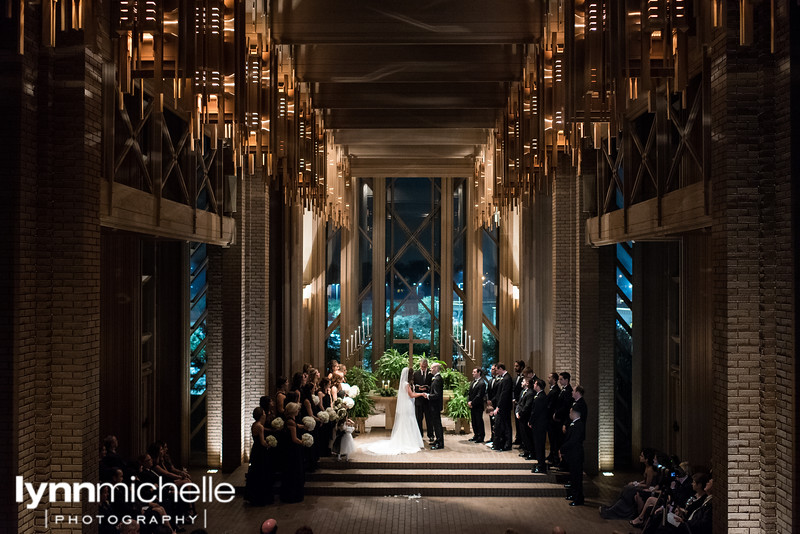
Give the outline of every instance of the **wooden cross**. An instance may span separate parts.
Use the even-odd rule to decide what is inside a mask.
[[[413,363],[413,347],[415,343],[417,344],[430,343],[430,340],[424,339],[414,338],[413,328],[409,328],[409,335],[408,339],[395,339],[393,343],[400,344],[409,344],[409,351],[408,349],[409,356],[409,361]]]

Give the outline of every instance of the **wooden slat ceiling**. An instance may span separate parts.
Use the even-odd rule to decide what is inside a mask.
[[[358,168],[391,171],[394,163],[405,172],[426,175],[426,162],[437,169],[450,157],[455,168],[463,168],[465,160],[485,138],[505,108],[511,83],[521,78],[525,56],[525,45],[533,42],[542,25],[538,21],[539,0],[443,0],[439,1],[411,0],[270,0],[272,36],[276,44],[292,45],[298,81],[310,83],[314,106],[323,110],[326,128],[333,129],[337,143],[345,144],[356,159],[373,159],[371,166],[362,161]]]

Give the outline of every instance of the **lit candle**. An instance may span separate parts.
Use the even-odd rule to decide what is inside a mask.
[[[350,356],[349,355],[349,340],[346,340],[346,355]]]
[[[471,353],[473,358],[474,358],[475,350],[475,340],[473,340],[472,343],[472,349]]]

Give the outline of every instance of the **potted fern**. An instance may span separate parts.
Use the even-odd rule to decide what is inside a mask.
[[[460,434],[469,433],[469,424],[471,417],[471,411],[468,405],[467,392],[468,385],[466,383],[454,389],[452,398],[448,401],[446,415],[455,421],[455,430]]]
[[[361,433],[366,433],[365,424],[366,420],[372,413],[374,406],[374,401],[369,397],[369,393],[377,387],[377,380],[371,372],[358,367],[353,367],[347,371],[345,379],[350,386],[357,386],[359,390],[358,396],[353,397],[354,405],[350,410],[350,414],[356,423],[356,430]]]

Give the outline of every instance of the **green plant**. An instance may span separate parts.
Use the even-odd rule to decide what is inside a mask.
[[[375,363],[377,369],[376,376],[381,379],[390,380],[398,380],[404,368],[408,367],[408,352],[401,353],[397,350],[392,348],[385,351],[381,357]],[[418,367],[420,356],[415,355],[414,360],[415,368]]]
[[[468,401],[466,396],[462,393],[454,393],[454,396],[448,401],[447,408],[447,416],[453,419],[465,419],[469,420],[471,417],[471,410],[467,404]]]
[[[381,397],[393,397],[397,395],[397,390],[391,387],[380,388],[379,393]]]
[[[444,388],[465,393],[469,385],[468,379],[460,372],[454,369],[448,369],[443,367],[440,372],[444,382]]]
[[[358,396],[353,399],[355,404],[351,411],[351,417],[367,417],[371,414],[374,407],[374,402],[368,396],[366,392],[363,389]]]
[[[345,377],[346,381],[350,386],[354,385],[358,386],[359,390],[366,395],[377,387],[377,379],[371,372],[358,367],[351,367],[347,372]]]

